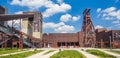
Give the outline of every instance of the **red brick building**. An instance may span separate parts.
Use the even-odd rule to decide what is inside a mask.
[[[83,33],[79,32],[77,33],[55,33],[43,34],[43,39],[44,47],[48,47],[57,48],[61,47],[64,48],[73,48],[84,47],[83,44],[84,46],[82,34]],[[114,30],[100,29],[96,29],[96,45],[95,43],[96,46],[94,47],[103,48],[111,48],[109,47],[116,48],[120,48],[120,30]]]
[[[95,30],[94,26],[90,17],[90,10],[88,7],[83,13],[84,19],[83,17],[83,22],[81,31],[80,31],[77,33],[57,33],[43,34],[43,39],[44,47],[55,47],[53,48],[60,47],[66,48],[77,47],[94,47],[105,48],[109,48],[111,47],[116,48],[120,48],[120,30],[113,30],[101,29],[97,29]]]
[[[6,48],[7,47],[19,47],[20,49],[24,47],[34,47],[34,46],[38,47],[42,47],[42,45],[44,45],[43,47],[49,47],[56,48],[60,47],[65,48],[70,48],[87,47],[91,47],[108,48],[112,47],[115,48],[120,48],[120,30],[115,30],[99,29],[95,30],[94,26],[90,17],[90,10],[88,7],[83,13],[83,17],[84,15],[82,27],[81,31],[80,31],[76,33],[55,33],[43,34],[43,37],[42,34],[42,17],[41,13],[35,12],[24,12],[24,14],[7,15],[3,15],[7,13],[7,9],[3,7],[0,6],[0,15],[1,13],[0,22],[0,47]],[[19,18],[24,18],[23,22],[24,22],[23,26],[21,27],[23,27],[23,31],[26,30],[30,32],[26,32],[29,34],[24,33],[13,28],[13,25],[12,27],[8,27],[5,21],[10,20],[17,19],[21,19]],[[32,29],[31,25],[34,26]],[[43,41],[43,44],[42,43]]]
[[[98,46],[100,48],[111,48],[109,47],[116,48],[120,48],[120,30],[113,30],[101,29],[97,29],[96,32],[96,46]]]
[[[69,48],[73,48],[73,47],[77,48],[83,45],[79,42],[81,41],[80,37],[81,33],[79,32],[77,33],[54,33],[44,34],[43,37],[44,47],[50,47],[57,48],[55,47]]]
[[[76,33],[55,33],[45,34],[43,35],[43,39],[44,47],[56,47],[54,48],[58,47],[62,47],[65,48],[63,47],[67,48],[80,47],[95,47],[96,36],[95,33],[95,29],[90,17],[90,8],[88,8],[84,10],[83,15],[84,16],[83,21],[82,28],[80,32]]]

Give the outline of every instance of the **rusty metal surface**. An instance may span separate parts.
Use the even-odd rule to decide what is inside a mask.
[[[14,15],[6,14],[0,14],[0,21],[6,21],[18,19],[26,18],[30,17],[34,17],[34,14],[12,14]]]
[[[84,18],[83,19],[82,29],[81,30],[83,36],[82,40],[83,38],[82,43],[84,43],[83,46],[86,47],[94,47],[95,45],[96,38],[95,35],[96,37],[95,33],[95,29],[90,17],[90,9],[89,8],[85,9],[85,11],[83,13]]]
[[[40,13],[37,13],[37,12],[31,12],[30,13],[28,12],[28,13],[23,13],[23,14],[0,14],[0,21],[9,21],[9,20],[23,19],[24,20],[23,18],[33,18],[33,21],[35,21],[38,20],[39,21],[39,20],[42,21],[42,18],[41,17],[42,15]],[[14,32],[14,31],[17,32],[20,38],[19,38],[19,40],[16,39],[16,40],[13,41],[10,41],[12,46],[11,47],[13,47],[14,45],[17,45],[19,49],[22,49],[23,48],[23,43],[22,40],[24,39],[22,38],[24,36],[28,37],[32,41],[32,43],[36,43],[39,48],[42,42],[43,41],[30,35],[27,34],[25,33],[15,29],[15,28],[11,27],[13,32]],[[40,14],[40,17],[37,17],[37,19],[34,19],[35,18],[35,15],[37,15]],[[17,43],[19,43],[17,44]],[[5,45],[3,44],[3,45]],[[20,44],[18,45],[18,44]],[[26,19],[27,20],[27,19]],[[13,22],[14,23],[14,22]],[[14,34],[13,34],[14,35]],[[4,38],[3,38],[4,39]],[[13,44],[14,43],[14,44]],[[16,43],[16,44],[15,43]],[[7,46],[7,45],[6,46]]]
[[[101,29],[97,29],[96,32],[96,41],[97,47],[102,48],[106,48],[110,47],[110,36],[111,38],[111,42],[112,48],[120,48],[120,35],[119,37],[120,33],[120,30],[113,30]],[[117,32],[117,36],[116,34]]]

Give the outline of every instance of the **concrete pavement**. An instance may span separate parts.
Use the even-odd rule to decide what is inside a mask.
[[[117,56],[115,57],[120,58],[120,54],[116,54],[108,51],[101,49],[97,49],[99,50],[106,53],[110,55]]]
[[[58,50],[57,50],[53,52],[49,53],[45,55],[43,54],[49,51],[51,49],[47,50],[46,50],[40,53],[38,53],[34,55],[27,57],[28,58],[48,58],[53,55],[57,53],[58,52],[60,51]]]
[[[53,50],[51,49],[42,49],[46,51],[30,56],[26,58],[51,58],[49,57],[57,53],[58,51],[59,53],[59,49],[55,49],[56,51],[50,53],[45,55],[43,55],[44,53],[50,50]],[[76,50],[80,52],[84,55],[87,57],[85,58],[98,58],[98,57],[88,53],[84,51],[81,51],[81,48],[79,49],[80,48],[76,49],[77,48],[73,49],[75,48],[68,49],[60,48],[63,50]],[[86,49],[85,48],[85,50],[86,50]]]
[[[82,54],[86,56],[86,58],[99,58],[97,56],[93,55],[81,50],[76,50],[78,51],[82,53]]]
[[[26,58],[51,58],[49,57],[59,52],[59,48],[56,49],[52,48],[43,48],[41,49],[36,49],[39,50],[44,50],[44,51],[30,56]],[[85,50],[90,49],[95,49],[93,48],[68,48],[70,49],[64,48],[60,48],[63,50],[76,50],[80,52],[84,55],[87,57],[85,58],[99,58],[96,56],[86,52]],[[106,53],[110,55],[117,56],[115,57],[120,58],[120,54],[116,54],[105,50],[103,49],[96,49]],[[30,50],[18,52],[13,53],[5,54],[0,55],[0,56],[4,56],[17,54],[31,51],[34,51],[34,49],[32,49]],[[55,51],[44,55],[44,53],[48,52],[50,50],[55,50]],[[84,49],[84,50],[83,51],[83,49]]]

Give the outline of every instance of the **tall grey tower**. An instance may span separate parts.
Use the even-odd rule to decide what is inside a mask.
[[[42,40],[42,16],[40,12],[23,12],[23,14],[34,14],[34,16],[33,17],[25,18],[22,20],[21,30],[29,35],[30,35],[34,37]]]
[[[0,14],[7,14],[7,9],[5,7],[1,6],[0,6]],[[0,24],[1,25],[7,26],[7,21],[1,21]]]

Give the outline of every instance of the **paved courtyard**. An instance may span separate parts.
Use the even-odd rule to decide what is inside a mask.
[[[40,53],[38,53],[28,57],[26,58],[48,58],[58,52],[59,52],[59,49],[55,49],[45,48],[40,49],[42,50],[46,50]],[[76,50],[80,52],[86,56],[86,58],[98,58],[98,57],[93,55],[86,52],[85,50],[89,49],[93,49],[95,48],[72,48],[68,49],[70,48],[66,49],[64,48],[60,50]],[[109,52],[106,51],[102,49],[97,49],[111,55],[116,56],[118,58],[120,58],[120,55],[118,54],[113,53]],[[45,55],[42,55],[46,52],[50,50],[56,50],[53,52],[49,53]],[[85,49],[83,50],[81,49]],[[118,50],[120,50],[119,48]]]
[[[63,50],[61,51],[66,50],[76,50],[80,52],[86,56],[86,58],[99,58],[96,56],[88,53],[84,50],[91,49],[96,49],[94,48],[60,48],[56,49],[52,48],[42,48],[37,50],[44,50],[44,51],[30,56],[25,58],[51,58],[49,57],[59,52],[60,50],[59,49]],[[104,52],[110,55],[117,56],[115,57],[120,58],[120,55],[118,54],[114,54],[116,53],[109,52],[104,49],[97,49]],[[30,49],[30,50],[18,52],[7,54],[0,55],[0,56],[4,56],[16,54],[27,52],[32,51],[35,49]],[[56,50],[52,52],[47,54],[43,54],[49,51],[52,50]],[[120,49],[115,49],[118,51],[120,51]]]

